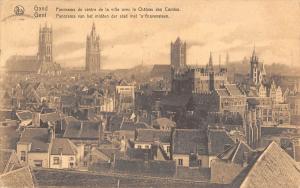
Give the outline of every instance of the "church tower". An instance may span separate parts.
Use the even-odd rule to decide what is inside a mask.
[[[181,41],[182,40],[178,37],[174,43],[172,41],[171,46],[171,67],[176,71],[182,68],[185,68],[186,66],[186,43]]]
[[[259,66],[258,68],[259,63],[258,58],[255,52],[255,48],[254,47],[252,55],[250,59],[250,77],[253,82],[255,85],[259,84]]]
[[[91,73],[99,73],[100,71],[100,40],[99,35],[96,34],[95,24],[93,23],[92,29],[90,33],[91,34],[87,36],[86,45],[86,71],[90,72]]]
[[[213,62],[212,58],[212,54],[210,51],[209,63],[208,61],[207,70],[209,78],[209,90],[211,91],[215,89],[215,84],[214,84],[215,82]]]
[[[53,61],[52,52],[52,39],[53,41],[52,34],[52,27],[48,27],[46,23],[45,25],[42,29],[40,26],[39,35],[39,41],[38,58],[39,62],[43,63],[44,62],[51,62]]]

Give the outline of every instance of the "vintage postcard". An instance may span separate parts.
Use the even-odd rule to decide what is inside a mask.
[[[141,0],[0,0],[0,187],[10,188],[29,187],[55,187],[168,188],[172,187],[181,188],[270,188],[300,188],[300,0]]]

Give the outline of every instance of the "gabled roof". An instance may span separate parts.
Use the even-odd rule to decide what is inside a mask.
[[[238,164],[244,164],[242,163],[247,162],[249,161],[245,161],[247,156],[245,156],[246,154],[250,156],[253,152],[254,154],[254,150],[251,149],[245,142],[241,141],[239,142],[222,153],[218,155],[218,158],[223,160],[232,162]]]
[[[61,138],[57,138],[53,139],[51,150],[51,155],[76,155],[77,151],[76,152],[76,147],[69,139]]]
[[[188,155],[192,153],[196,154],[200,154],[207,155],[208,153],[208,141],[207,137],[206,132],[196,129],[176,129],[173,134],[173,153],[176,154],[183,154]]]
[[[48,152],[49,145],[51,138],[51,132],[46,128],[26,128],[22,134],[21,132],[21,136],[19,142],[20,143],[31,143],[31,148],[30,152]]]
[[[2,175],[0,175],[0,187],[10,187],[14,188],[21,187],[32,188],[34,187],[34,183],[30,169],[27,165],[26,167],[21,168],[16,170],[14,170]]]
[[[63,136],[64,138],[75,139],[99,139],[100,135],[100,124],[99,122],[83,121],[70,121],[69,125],[66,128],[65,132]]]
[[[21,163],[20,163],[14,150],[6,149],[1,149],[0,152],[0,175],[3,174],[7,173],[13,170],[15,170],[22,167]]]
[[[267,187],[278,188],[285,187],[294,188],[298,188],[300,184],[300,168],[298,164],[282,149],[281,149],[279,145],[273,142],[262,152],[262,154],[258,157],[236,177],[232,184],[232,187],[251,188],[256,188]]]

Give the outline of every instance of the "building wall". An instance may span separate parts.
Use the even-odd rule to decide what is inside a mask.
[[[139,149],[137,148],[144,149],[150,149],[151,147],[151,143],[135,143],[134,146],[135,149]]]
[[[76,166],[76,156],[74,155],[50,155],[50,168],[63,169],[68,168],[75,168]],[[54,158],[57,157],[59,158],[59,163],[57,164],[54,163]],[[72,167],[71,163],[73,163],[73,167]]]
[[[176,161],[176,166],[180,166],[189,167],[189,155],[174,154],[173,155],[173,160]],[[181,159],[182,161],[182,165],[179,165],[179,160]]]
[[[23,162],[26,163],[28,162],[28,152],[30,148],[30,145],[28,144],[19,144],[21,143],[17,144],[17,155],[19,160],[23,163]],[[24,151],[25,153],[25,161],[21,160],[21,152]]]
[[[36,166],[35,163],[35,161],[40,161],[38,160],[42,161],[42,167],[45,168],[49,168],[49,156],[48,152],[46,153],[28,153],[28,165],[33,167]]]
[[[210,166],[210,157],[207,155],[198,155],[198,160],[201,160],[201,167],[204,168],[209,168]]]

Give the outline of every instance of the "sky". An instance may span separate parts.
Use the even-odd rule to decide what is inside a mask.
[[[170,63],[170,43],[178,37],[187,42],[187,63],[203,65],[207,64],[210,52],[212,52],[214,63],[218,64],[221,55],[221,63],[225,63],[226,53],[228,53],[231,61],[238,61],[250,56],[254,46],[259,57],[265,64],[280,63],[296,66],[300,64],[300,0],[283,1],[279,0],[252,1],[248,0],[210,0],[194,0],[186,1],[172,0],[168,1],[164,0],[149,1],[125,0],[121,1],[117,0],[85,1],[78,0],[54,1],[50,2],[42,1],[14,1],[2,0],[0,12],[1,17],[0,28],[1,66],[12,55],[36,55],[38,47],[38,33],[40,24],[51,24],[53,29],[53,59],[64,67],[85,67],[85,50],[86,36],[91,30],[93,21],[96,26],[96,32],[100,35],[101,61],[103,69],[129,68],[142,63],[146,65]],[[155,8],[174,7],[179,8],[180,12],[169,12],[169,19],[63,19],[55,18],[55,8],[76,8],[81,7],[90,7],[101,8],[106,7],[110,8],[119,7],[140,7]],[[2,20],[11,14],[14,7],[20,4],[24,7],[28,14],[32,14],[33,6],[38,2],[39,6],[49,5],[47,19],[26,19],[22,20],[14,19]]]

